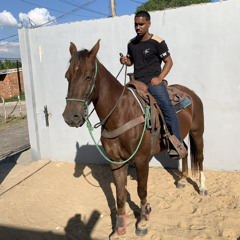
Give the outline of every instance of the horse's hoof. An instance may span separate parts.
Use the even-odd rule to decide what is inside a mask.
[[[148,220],[147,222],[146,217],[143,217],[145,218],[141,220],[137,225],[136,232],[135,230],[136,235],[141,236],[143,236],[147,234],[148,232]]]
[[[151,209],[150,205],[151,204],[147,203],[143,205],[141,203],[141,215],[140,220],[137,225],[136,232],[135,230],[136,235],[141,236],[143,236],[147,234],[148,230],[148,222],[150,217]]]
[[[109,238],[109,240],[117,240],[126,239],[124,237],[122,238],[123,235],[119,235],[117,230],[111,234]]]
[[[116,231],[118,235],[122,235],[126,233],[126,215],[125,213],[123,214],[118,214],[116,217]]]
[[[179,181],[178,181],[176,185],[177,188],[180,189],[185,188],[186,184]]]
[[[148,230],[148,225],[146,221],[142,221],[138,223],[135,233],[137,234],[135,235],[142,236],[143,236],[147,234]]]
[[[117,229],[118,235],[124,235],[126,232],[126,227],[121,227],[123,228],[119,228]]]
[[[143,229],[145,228],[137,228],[135,232],[137,236],[143,236],[147,234],[148,230],[148,228]]]
[[[207,189],[203,189],[199,191],[199,194],[202,196],[207,196],[208,194],[208,190]]]

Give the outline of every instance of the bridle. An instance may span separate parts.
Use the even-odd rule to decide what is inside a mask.
[[[68,98],[66,98],[66,101],[72,101],[83,102],[84,104],[84,109],[86,109],[88,105],[89,99],[95,87],[96,80],[97,74],[97,68],[98,66],[96,61],[95,64],[95,71],[94,76],[92,82],[92,84],[90,90],[85,99]]]
[[[85,119],[86,120],[88,119],[94,110],[94,108],[90,114],[88,114],[88,107],[89,99],[95,87],[96,80],[98,67],[97,62],[96,60],[95,65],[95,72],[94,76],[90,90],[85,99],[67,98],[66,97],[66,101],[73,101],[82,102],[84,103]],[[118,100],[114,107],[113,108],[110,112],[105,119],[94,125],[94,128],[98,128],[99,126],[103,126],[107,121],[109,117],[110,117],[112,113],[115,109],[121,100],[125,91],[126,87],[126,82],[127,68],[127,64],[126,66],[125,73],[125,77],[124,88],[121,95]],[[120,70],[116,78],[118,77],[124,66],[125,65],[123,65]]]

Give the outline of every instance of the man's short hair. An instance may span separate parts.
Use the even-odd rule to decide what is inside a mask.
[[[140,10],[142,11],[137,12],[135,16],[135,18],[138,17],[145,17],[147,21],[150,21],[150,14],[146,11]]]

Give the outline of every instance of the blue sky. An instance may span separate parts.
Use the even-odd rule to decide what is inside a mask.
[[[111,7],[110,0],[0,0],[0,58],[19,58],[20,56],[19,45],[17,33],[18,28],[36,26],[43,24],[52,20],[51,24],[60,24],[68,22],[104,18],[111,16]],[[120,16],[130,14],[134,14],[138,6],[147,1],[148,0],[115,0],[117,16]],[[63,15],[81,6],[84,6],[71,14],[64,16]],[[15,35],[17,36],[10,37],[10,36]]]

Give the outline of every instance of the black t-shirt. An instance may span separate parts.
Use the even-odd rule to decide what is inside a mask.
[[[152,36],[149,40],[145,41],[139,41],[136,37],[129,42],[128,47],[128,56],[133,64],[134,64],[134,76],[136,80],[141,81],[147,84],[147,83],[151,82],[152,78],[157,77],[158,77],[161,72],[161,66],[162,60],[169,56],[170,54],[167,45],[164,40],[154,35],[152,35]]]

